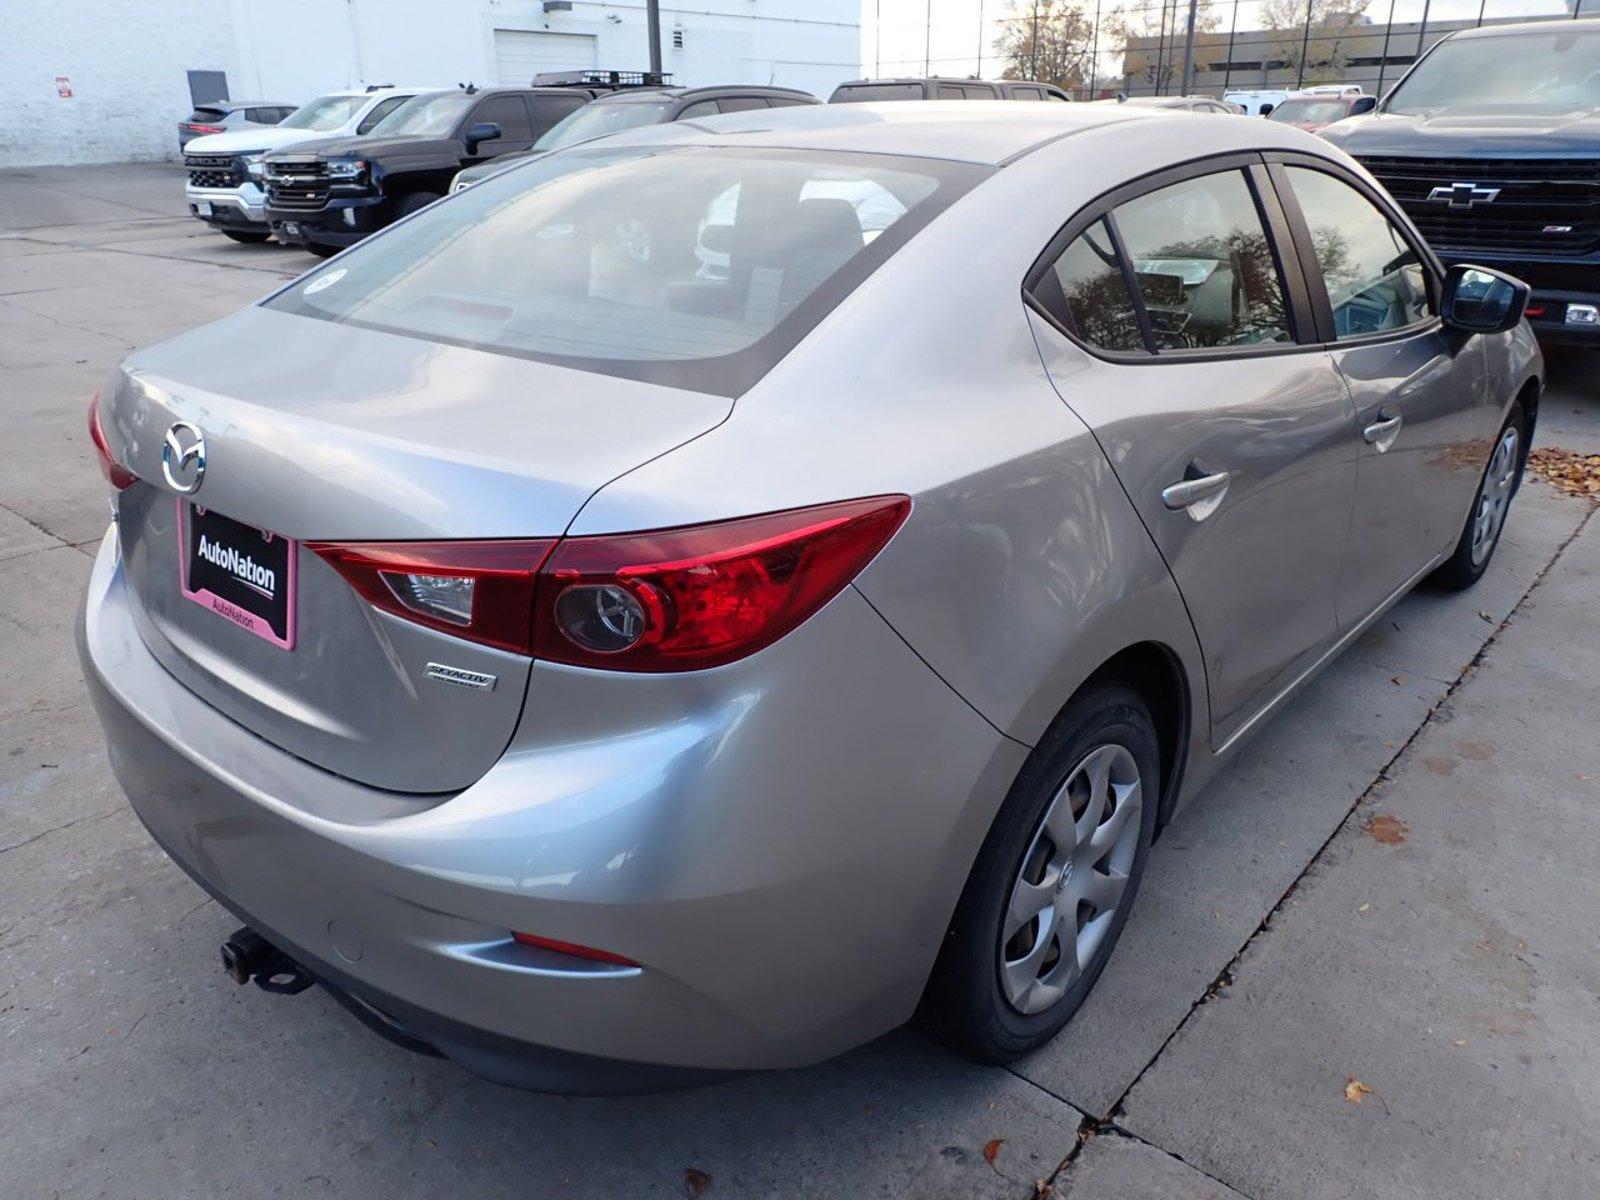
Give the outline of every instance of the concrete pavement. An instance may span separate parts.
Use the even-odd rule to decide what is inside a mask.
[[[1600,1171],[1600,995],[1592,932],[1600,901],[1586,857],[1596,831],[1597,597],[1600,530],[1587,505],[1530,483],[1519,499],[1493,570],[1471,594],[1411,596],[1261,734],[1163,838],[1123,944],[1087,1007],[1055,1043],[1010,1071],[970,1067],[906,1030],[826,1065],[668,1096],[580,1101],[507,1092],[377,1040],[316,991],[288,1001],[223,983],[214,948],[233,923],[153,848],[111,783],[71,650],[70,624],[105,508],[82,422],[87,397],[125,350],[232,311],[316,260],[275,246],[237,246],[184,217],[176,169],[154,166],[0,171],[0,679],[0,1062],[0,1193],[9,1196],[496,1196],[685,1195],[687,1170],[711,1176],[709,1196],[1030,1197],[1041,1178],[1066,1197],[1577,1196]],[[1581,356],[1555,358],[1540,441],[1600,451],[1600,404]]]

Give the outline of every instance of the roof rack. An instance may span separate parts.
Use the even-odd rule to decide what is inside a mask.
[[[616,89],[642,87],[660,87],[668,85],[672,77],[671,73],[640,71],[625,71],[589,69],[572,71],[542,72],[534,76],[531,86],[562,86],[607,88]]]

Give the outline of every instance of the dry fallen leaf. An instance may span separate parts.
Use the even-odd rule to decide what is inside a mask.
[[[685,1191],[690,1200],[697,1200],[710,1190],[713,1180],[710,1174],[694,1168],[685,1169]]]
[[[1005,1140],[1006,1139],[991,1139],[985,1146],[983,1152],[983,1156],[986,1162],[992,1167],[994,1167],[999,1151]]]
[[[1371,907],[1371,902],[1364,902],[1358,907],[1358,912],[1367,912]]]
[[[1463,1039],[1453,1041],[1453,1045],[1457,1047],[1463,1047],[1468,1044],[1467,1040]]]
[[[1398,686],[1404,684],[1404,677],[1400,675],[1391,676],[1391,683]]]
[[[1411,830],[1408,824],[1389,814],[1379,814],[1370,818],[1363,827],[1363,832],[1382,845],[1399,845],[1404,843]]]
[[[1344,1090],[1344,1097],[1347,1102],[1360,1104],[1367,1095],[1374,1094],[1374,1089],[1352,1076],[1348,1076]]]
[[[1558,490],[1569,495],[1600,501],[1600,454],[1586,455],[1554,447],[1542,447],[1531,451],[1527,466],[1529,471]]]

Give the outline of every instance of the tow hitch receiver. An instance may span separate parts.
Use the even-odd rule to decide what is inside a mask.
[[[288,995],[296,994],[310,987],[315,981],[303,968],[249,927],[240,927],[221,944],[220,951],[224,970],[236,984],[243,985],[253,979],[258,987],[272,993]]]

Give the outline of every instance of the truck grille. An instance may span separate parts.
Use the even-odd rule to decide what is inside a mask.
[[[1600,246],[1600,159],[1492,160],[1373,156],[1360,160],[1393,195],[1435,248],[1455,250],[1507,250],[1559,256],[1586,254]],[[1429,199],[1435,189],[1448,189],[1459,184],[1477,185],[1480,198],[1469,206],[1459,199],[1455,208],[1444,198]],[[1482,198],[1488,191],[1497,191],[1492,200]]]
[[[271,207],[289,210],[317,210],[324,207],[328,199],[329,189],[325,163],[318,161],[291,161],[287,162],[269,162],[266,175],[268,203]]]
[[[187,154],[184,160],[191,186],[199,188],[231,188],[239,186],[243,181],[243,174],[234,158],[227,155],[209,155]]]

